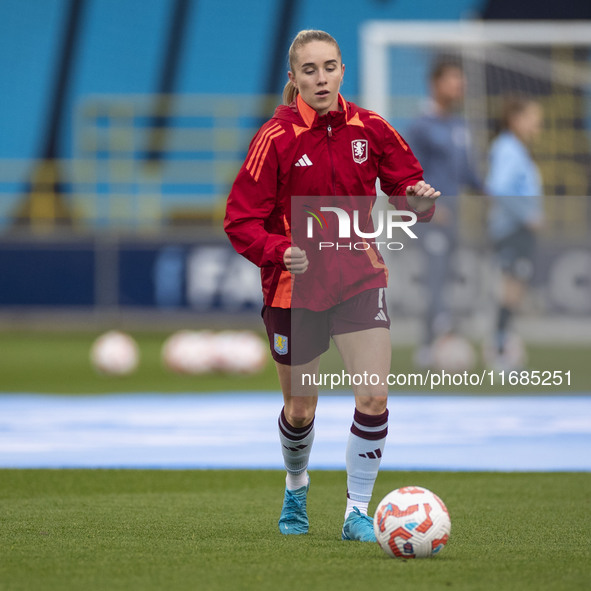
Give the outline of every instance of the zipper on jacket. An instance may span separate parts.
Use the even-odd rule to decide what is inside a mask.
[[[333,195],[336,195],[336,172],[332,153],[331,148],[331,143],[330,138],[332,138],[332,128],[329,122],[327,129],[327,139],[328,151],[331,164],[332,180]]]
[[[329,157],[331,165],[333,194],[335,197],[337,193],[336,188],[336,171],[331,147],[332,129],[330,121],[327,126],[327,144]],[[343,298],[343,272],[341,266],[337,265],[339,276],[339,289],[338,299],[340,303]]]

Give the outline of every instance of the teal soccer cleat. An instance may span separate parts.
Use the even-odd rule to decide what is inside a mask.
[[[357,507],[354,507],[353,512],[349,514],[343,525],[342,534],[342,540],[355,540],[365,542],[377,542],[373,527],[373,519],[367,515],[361,513]]]
[[[308,482],[308,485],[292,491],[286,489],[281,513],[278,524],[280,532],[285,535],[294,535],[307,534],[309,527],[309,523],[306,509],[307,495],[310,486]]]

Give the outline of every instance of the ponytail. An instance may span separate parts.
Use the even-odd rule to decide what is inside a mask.
[[[295,99],[299,91],[295,85],[291,80],[288,80],[284,88],[283,93],[283,104],[288,105],[292,103]]]

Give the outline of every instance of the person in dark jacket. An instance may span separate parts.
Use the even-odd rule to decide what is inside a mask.
[[[467,188],[480,195],[484,193],[483,182],[477,170],[474,155],[475,150],[467,124],[460,112],[464,97],[466,80],[462,67],[457,60],[441,57],[434,63],[430,73],[430,99],[419,116],[413,120],[404,136],[423,167],[426,176],[434,183],[444,196],[444,203],[438,207],[432,223],[420,229],[420,244],[426,257],[425,283],[427,290],[427,301],[421,343],[415,353],[415,364],[422,368],[433,367],[433,346],[437,338],[455,329],[455,322],[443,295],[453,270],[454,257],[458,249],[459,221],[460,214],[459,203],[460,196]]]

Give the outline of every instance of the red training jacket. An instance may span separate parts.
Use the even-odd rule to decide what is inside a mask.
[[[360,210],[361,232],[373,231],[371,211],[376,199],[376,179],[380,179],[381,189],[390,196],[389,201],[398,210],[410,210],[405,194],[406,187],[422,180],[422,168],[405,141],[382,117],[345,100],[339,95],[341,110],[321,116],[298,96],[290,106],[278,106],[272,119],[263,125],[251,142],[246,159],[238,174],[228,198],[224,228],[235,250],[261,268],[264,304],[281,308],[303,307],[315,310],[324,310],[365,290],[387,285],[387,270],[378,248],[369,241],[365,249],[326,249],[319,253],[317,243],[306,245],[304,222],[298,222],[298,240],[292,234],[292,217],[302,219],[301,212],[292,212],[291,196],[306,197],[302,202],[307,214],[329,204],[344,208]],[[286,269],[282,256],[293,241],[305,251],[311,264],[305,274],[292,276]],[[328,224],[326,214],[322,228],[316,227],[317,240],[338,242],[336,217]],[[417,213],[417,222],[428,222],[436,209],[434,205],[427,212]]]

